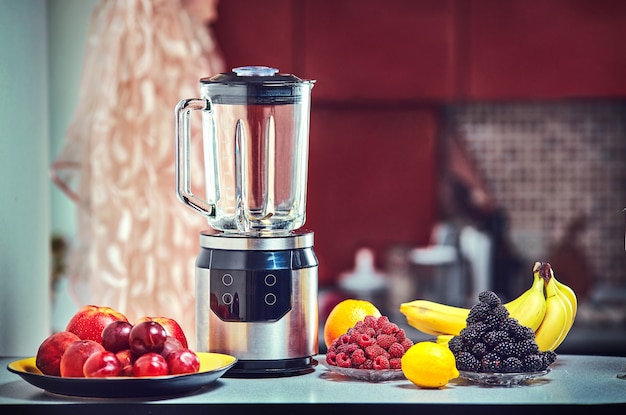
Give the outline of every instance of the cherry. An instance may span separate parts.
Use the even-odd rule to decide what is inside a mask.
[[[200,361],[196,353],[186,348],[182,348],[172,352],[167,356],[167,363],[171,374],[175,374],[198,373],[200,366]]]
[[[173,352],[183,348],[182,344],[179,340],[172,336],[167,336],[165,341],[164,346],[160,354],[167,359],[168,355]]]
[[[83,373],[86,378],[119,376],[122,371],[122,366],[115,353],[105,350],[103,351],[99,351],[92,354],[88,357],[83,366]]]
[[[130,348],[134,355],[138,357],[147,353],[159,353],[163,350],[167,336],[166,332],[162,325],[154,321],[143,321],[135,324],[132,328],[129,335],[129,342]]]
[[[129,338],[130,332],[133,326],[129,322],[120,320],[121,321],[114,321],[105,326],[102,332],[102,344],[105,349],[114,353],[129,348]]]
[[[137,358],[137,359],[133,365],[133,376],[137,377],[160,376],[169,374],[169,368],[167,362],[164,357],[157,353],[149,352]]]

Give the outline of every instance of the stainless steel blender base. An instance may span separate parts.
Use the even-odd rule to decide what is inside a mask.
[[[196,321],[197,349],[201,351],[230,354],[239,360],[227,373],[232,377],[264,377],[297,375],[311,372],[317,363],[313,358],[318,352],[318,336],[317,259],[312,249],[314,235],[307,231],[296,231],[287,235],[267,237],[256,237],[220,234],[201,234],[201,250],[196,262]]]

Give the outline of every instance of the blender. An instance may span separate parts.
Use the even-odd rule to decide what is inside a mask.
[[[198,351],[224,353],[236,356],[237,362],[225,375],[235,377],[289,376],[312,372],[317,363],[313,356],[318,353],[318,261],[313,249],[313,232],[301,228],[305,222],[306,185],[308,169],[308,146],[310,95],[314,82],[264,66],[245,66],[208,78],[200,79],[200,98],[181,100],[176,107],[176,188],[178,197],[183,203],[206,217],[212,229],[200,233],[200,251],[196,261],[196,337]],[[190,111],[201,111],[206,194],[204,199],[192,193],[190,171]]]

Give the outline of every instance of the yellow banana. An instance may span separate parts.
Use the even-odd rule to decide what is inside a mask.
[[[466,320],[470,310],[466,308],[452,306],[422,299],[400,304],[400,312],[406,316],[409,325],[427,334],[435,336],[444,335],[458,335],[462,329],[466,327]],[[543,280],[538,273],[534,273],[534,281],[531,287],[515,299],[504,304],[511,316],[517,319],[521,324],[527,325],[535,331],[541,322],[545,313],[545,298],[543,292]]]
[[[577,313],[577,297],[575,293],[572,288],[558,281],[552,273],[552,280],[554,284],[556,284],[558,291],[562,293],[567,299],[570,303],[572,307],[572,325]]]
[[[524,293],[519,297],[521,301],[516,302],[515,306],[509,310],[510,316],[518,320],[521,325],[529,327],[534,331],[536,331],[544,319],[546,311],[546,301],[544,293],[544,280],[540,275],[538,270],[533,269],[533,274],[534,278],[532,286]]]
[[[427,334],[435,336],[446,334],[458,335],[462,329],[466,326],[466,319],[470,309],[451,306],[427,300],[419,299],[406,303],[400,304],[400,312],[406,316],[408,324]]]
[[[546,289],[546,310],[544,319],[535,334],[535,340],[540,350],[545,351],[549,350],[554,351],[563,340],[571,327],[572,321],[572,307],[568,300],[558,290],[556,284],[552,283],[551,272],[551,266],[547,263],[540,263],[539,267],[542,278],[546,281],[545,285]]]

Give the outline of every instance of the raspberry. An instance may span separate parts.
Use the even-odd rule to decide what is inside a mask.
[[[360,331],[362,330],[364,326],[364,322],[362,321],[358,321],[353,327],[354,330],[356,331]]]
[[[406,337],[405,331],[403,329],[399,329],[395,334],[396,340],[397,342],[401,343]]]
[[[365,348],[374,344],[374,339],[373,339],[368,335],[363,333],[358,335],[356,342],[361,348]]]
[[[384,355],[379,355],[374,359],[373,364],[373,368],[376,370],[382,370],[389,369],[390,367],[390,363],[387,357],[383,356]]]
[[[384,327],[386,325],[390,323],[390,322],[387,316],[382,316],[378,318],[376,324],[377,328],[380,329]]]
[[[401,369],[401,358],[393,357],[389,359],[390,368],[393,369]]]
[[[394,358],[400,358],[404,355],[404,350],[403,346],[399,343],[395,342],[388,348],[388,352],[391,357]]]
[[[350,336],[346,334],[344,334],[340,336],[335,342],[337,345],[338,346],[342,344],[349,344],[350,342]]]
[[[373,369],[373,360],[371,359],[367,359],[364,363],[357,367],[360,369],[365,369],[369,370]]]
[[[400,343],[402,346],[405,352],[411,347],[414,345],[413,341],[408,338],[404,338]]]
[[[342,344],[337,347],[337,353],[343,352],[349,355],[350,354],[359,348],[359,346],[355,343],[345,343],[347,344]]]
[[[392,344],[396,343],[396,337],[389,334],[380,334],[376,339],[376,343],[385,349],[389,349],[389,348]]]
[[[363,349],[357,349],[352,353],[351,358],[352,364],[355,368],[363,364],[367,359],[366,357]]]
[[[363,321],[365,326],[368,327],[372,327],[370,328],[376,329],[377,318],[371,315],[366,315]]]
[[[399,329],[399,327],[394,323],[390,323],[388,324],[387,324],[381,328],[381,332],[385,334],[389,334],[390,335],[396,333]]]
[[[328,351],[326,355],[326,360],[328,364],[335,366],[337,365],[336,358],[336,353],[333,351]]]
[[[345,353],[337,353],[336,358],[337,366],[346,368],[350,368],[352,365],[350,357]]]
[[[371,359],[375,359],[377,357],[386,353],[384,349],[380,346],[378,344],[374,344],[365,348],[365,353],[367,357]]]

